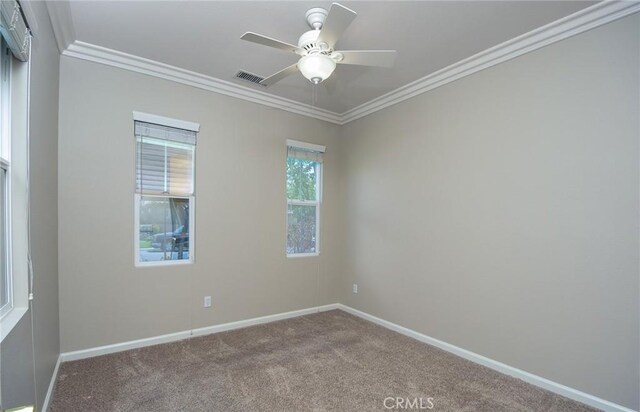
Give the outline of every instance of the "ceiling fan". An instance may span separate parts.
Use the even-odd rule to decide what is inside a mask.
[[[286,77],[299,71],[312,83],[317,84],[329,78],[338,64],[361,65],[367,66],[390,67],[394,65],[396,50],[359,50],[339,51],[334,49],[339,38],[357,15],[354,11],[337,3],[333,3],[328,11],[322,8],[312,8],[306,12],[305,18],[311,29],[303,34],[299,39],[297,46],[255,33],[248,32],[242,35],[240,39],[294,53],[301,56],[298,62],[262,80],[260,84],[270,86]]]

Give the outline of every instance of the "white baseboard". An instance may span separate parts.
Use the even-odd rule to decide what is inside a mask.
[[[136,340],[102,346],[69,352],[61,353],[62,362],[72,361],[99,356],[143,347],[172,342],[189,338],[191,335],[190,331],[182,331],[174,333]]]
[[[201,336],[225,331],[247,327],[255,325],[268,323],[280,320],[331,310],[339,308],[339,304],[332,304],[322,306],[288,312],[266,316],[245,320],[200,328],[192,330],[192,336]]]
[[[463,358],[505,374],[522,380],[526,382],[568,398],[608,412],[637,412],[631,409],[561,384],[508,365],[434,338],[424,334],[377,317],[342,304],[338,304],[337,307],[346,312],[417,340],[439,348]]]
[[[334,309],[338,309],[338,304],[326,305],[249,319],[206,327],[189,330],[163,335],[108,345],[80,350],[63,353],[60,356],[62,362],[78,360],[133,349],[187,339],[194,336],[199,336],[261,324]]]
[[[351,314],[412,338],[439,348],[463,358],[534,385],[590,406],[609,412],[636,412],[631,409],[552,381],[456,346],[358,310],[342,304],[332,304],[249,319],[148,338],[64,353],[60,354],[45,401],[43,411],[46,412],[52,393],[57,375],[60,362],[76,360],[148,346],[171,342],[196,336],[200,336],[272,322],[276,321],[335,309],[339,309]]]
[[[50,382],[43,404],[42,411],[47,412],[49,407],[50,401],[51,401],[57,378],[60,364],[61,364],[61,357],[59,355],[55,366],[53,372]]]

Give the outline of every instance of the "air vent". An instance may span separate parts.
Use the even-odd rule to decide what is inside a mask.
[[[265,85],[261,84],[261,81],[265,79],[264,78],[241,70],[236,73],[235,77],[246,81],[266,87]]]

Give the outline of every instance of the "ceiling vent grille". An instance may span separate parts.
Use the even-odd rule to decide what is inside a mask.
[[[241,70],[236,73],[235,77],[252,83],[257,84],[261,86],[266,87],[263,83],[262,85],[261,82],[264,78],[254,74],[252,74]]]

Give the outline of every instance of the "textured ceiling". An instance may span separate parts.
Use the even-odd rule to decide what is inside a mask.
[[[89,1],[72,1],[70,7],[77,40],[136,55],[250,87],[307,104],[312,104],[313,86],[298,73],[267,89],[233,78],[239,68],[265,77],[296,62],[296,55],[239,40],[245,31],[252,31],[295,44],[302,33],[309,29],[304,19],[306,9],[320,6],[328,9],[331,3],[326,1]],[[481,51],[573,13],[594,3],[578,1],[345,1],[340,3],[358,12],[358,16],[337,44],[337,49],[397,49],[398,55],[395,66],[389,69],[339,65],[332,77],[318,86],[315,105],[334,112],[341,113]]]

